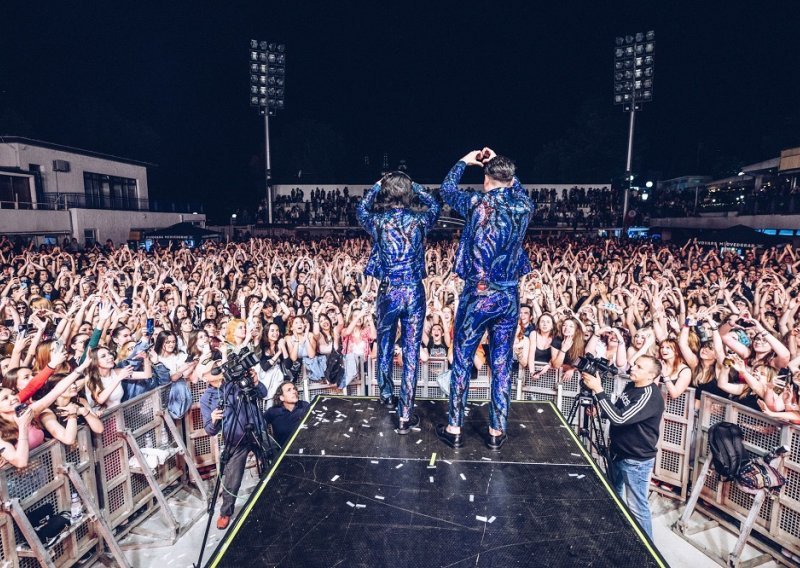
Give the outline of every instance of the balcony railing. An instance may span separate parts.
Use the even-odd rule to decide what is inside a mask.
[[[52,211],[72,209],[92,209],[182,213],[204,213],[204,207],[202,203],[185,202],[179,203],[155,199],[129,199],[118,197],[88,195],[83,193],[67,193],[51,194],[44,194],[43,200],[35,203],[16,201],[0,201],[0,209],[39,210]]]

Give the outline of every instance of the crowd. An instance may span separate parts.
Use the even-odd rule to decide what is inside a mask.
[[[346,389],[366,360],[375,355],[375,297],[378,283],[362,275],[372,246],[367,238],[322,240],[252,240],[224,245],[210,243],[199,249],[153,250],[149,253],[110,246],[68,252],[56,247],[22,248],[5,239],[0,240],[0,424],[0,463],[25,467],[29,451],[50,437],[72,445],[79,424],[102,431],[101,412],[158,385],[172,384],[169,412],[179,419],[192,404],[187,382],[219,383],[213,371],[230,355],[250,348],[259,360],[254,378],[279,400],[286,381],[297,382],[302,374],[333,389]],[[682,246],[567,238],[555,240],[528,240],[525,245],[534,269],[520,284],[521,311],[514,346],[515,362],[538,377],[550,368],[561,368],[568,380],[578,359],[588,353],[604,358],[624,372],[640,357],[648,354],[662,361],[662,382],[672,398],[691,387],[723,396],[779,419],[800,425],[799,280],[800,257],[790,246],[745,252],[743,257],[691,241]],[[453,322],[462,283],[452,272],[455,242],[444,240],[428,242],[425,257],[429,276],[425,282],[427,307],[420,359],[452,357]],[[476,364],[485,356],[479,348]]]
[[[581,187],[575,186],[560,193],[554,188],[536,188],[529,191],[530,196],[537,204],[537,208],[531,219],[532,226],[587,228],[596,228],[621,225],[621,203],[611,203],[614,197],[609,187]],[[282,224],[321,226],[357,226],[355,208],[365,189],[361,188],[352,193],[348,187],[325,190],[318,188],[310,191],[308,197],[302,188],[293,188],[288,195],[278,196],[273,205],[273,219],[275,223]],[[259,222],[266,223],[267,215],[266,201],[259,204],[257,216]],[[455,216],[446,206],[442,215],[446,217]]]

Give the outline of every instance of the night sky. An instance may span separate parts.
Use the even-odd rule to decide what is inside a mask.
[[[624,171],[627,116],[611,103],[614,36],[652,29],[657,33],[654,99],[638,117],[635,170],[648,177],[664,179],[686,174],[727,175],[742,165],[774,157],[780,149],[800,144],[800,13],[795,2],[299,2],[162,2],[5,2],[0,57],[0,134],[21,135],[157,163],[150,173],[151,193],[166,198],[201,201],[221,208],[251,205],[262,192],[263,123],[248,103],[248,46],[250,37],[287,44],[286,109],[271,122],[275,182],[293,183],[302,168],[302,183],[370,183],[376,179],[385,151],[393,168],[404,158],[413,177],[424,182],[439,182],[453,162],[468,150],[488,145],[516,160],[523,183],[604,182]]]

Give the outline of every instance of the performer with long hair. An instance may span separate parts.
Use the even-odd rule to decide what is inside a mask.
[[[373,249],[364,273],[381,281],[376,302],[378,354],[377,359],[377,378],[381,404],[390,408],[397,408],[399,434],[407,434],[419,421],[413,411],[417,369],[425,312],[425,294],[422,281],[426,276],[424,253],[425,236],[435,223],[442,207],[435,198],[403,172],[391,172],[372,187],[358,206],[357,212],[359,221],[373,238]],[[393,394],[392,361],[398,323],[400,323],[403,370],[399,401]],[[423,213],[411,209],[412,200],[415,194],[427,208]]]
[[[474,354],[485,331],[489,334],[489,360],[492,377],[488,447],[498,451],[507,439],[506,426],[509,407],[514,333],[517,325],[519,303],[517,286],[519,278],[531,270],[530,262],[522,246],[533,206],[515,174],[515,165],[511,160],[486,148],[466,154],[450,171],[440,188],[443,200],[466,220],[454,263],[455,271],[466,283],[460,297],[455,323],[454,354],[449,403],[448,425],[437,425],[437,434],[443,442],[454,448],[463,446],[462,429],[470,375]],[[484,170],[483,192],[461,191],[458,184],[467,165],[483,166]]]

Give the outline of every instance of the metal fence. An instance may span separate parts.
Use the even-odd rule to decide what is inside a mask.
[[[0,566],[23,567],[43,565],[61,568],[72,566],[86,553],[96,548],[102,539],[114,557],[114,565],[129,566],[117,541],[156,511],[161,515],[168,530],[153,537],[173,543],[205,510],[208,493],[192,460],[186,458],[187,451],[180,430],[165,411],[169,390],[168,386],[147,393],[108,410],[100,416],[104,429],[102,433],[92,435],[86,427],[79,428],[77,443],[69,447],[52,440],[30,452],[29,465],[21,470],[8,466],[0,470],[0,496],[5,514],[0,516]],[[70,511],[72,493],[77,493],[84,507],[84,515],[47,548],[41,543],[28,519],[28,514],[46,504],[52,505],[54,512]],[[194,520],[181,526],[165,498],[185,487],[190,479],[200,496],[203,506]],[[147,462],[148,449],[158,450],[161,458],[157,464]]]
[[[696,481],[703,465],[710,457],[708,430],[714,424],[724,421],[739,425],[743,431],[745,448],[752,456],[761,456],[781,445],[785,445],[790,449],[778,468],[787,481],[775,499],[766,499],[760,507],[753,529],[794,553],[800,556],[800,428],[768,417],[763,413],[743,406],[729,400],[704,393],[701,399],[699,426],[697,430],[696,454],[693,480]],[[746,517],[754,501],[754,495],[745,492],[735,483],[721,482],[719,475],[712,469],[706,477],[701,496],[716,509],[741,521]]]
[[[80,428],[75,445],[68,447],[53,439],[30,452],[28,466],[21,469],[8,466],[0,470],[0,496],[5,514],[0,517],[0,562],[2,566],[26,568],[40,566],[64,567],[76,564],[82,556],[96,547],[102,534],[116,558],[121,558],[121,552],[117,546],[103,517],[98,516],[93,449],[89,432],[86,428]],[[78,495],[84,508],[83,514],[46,549],[40,540],[27,516],[41,507],[51,506],[53,512],[70,511],[73,492]]]

